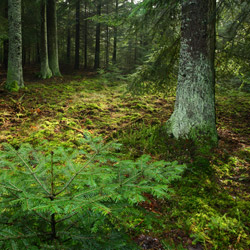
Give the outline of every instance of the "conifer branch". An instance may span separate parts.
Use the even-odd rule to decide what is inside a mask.
[[[72,217],[78,213],[79,212],[74,212],[74,213],[65,217],[61,219],[56,221],[56,223],[58,223],[66,220]]]
[[[82,171],[96,156],[99,153],[97,152],[95,153],[94,153],[90,159],[80,168],[81,169],[77,171],[65,185],[65,186],[58,192],[53,196],[56,196],[60,194],[66,189],[68,188],[68,187],[73,181]]]
[[[18,192],[24,192],[22,190],[9,187],[3,184],[0,184],[0,186],[4,187],[6,189]],[[11,183],[9,183],[10,184],[11,186]],[[13,186],[14,185],[12,185],[12,186]]]
[[[17,151],[14,151],[20,159],[24,164],[30,173],[37,182],[42,188],[45,192],[51,196],[50,192],[46,189],[36,175],[35,172],[34,173],[30,167],[26,162]]]
[[[12,240],[19,239],[31,238],[37,236],[41,236],[48,235],[51,233],[33,233],[35,234],[26,235],[10,236],[5,237],[1,238],[0,237],[0,241]]]
[[[32,210],[33,212],[41,218],[50,223],[50,220],[40,214],[34,210]]]

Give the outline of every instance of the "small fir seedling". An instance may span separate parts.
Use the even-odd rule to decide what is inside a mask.
[[[126,240],[117,234],[107,218],[111,218],[114,209],[125,204],[136,204],[146,200],[144,193],[149,193],[159,198],[169,198],[172,190],[169,186],[170,182],[180,178],[185,166],[176,164],[177,162],[170,163],[162,161],[152,162],[150,156],[146,155],[141,156],[137,161],[119,160],[119,154],[114,152],[120,148],[120,144],[112,143],[104,144],[101,138],[95,138],[85,135],[86,139],[82,140],[87,150],[67,149],[60,147],[50,153],[39,150],[35,150],[28,144],[22,144],[18,150],[7,144],[3,144],[3,149],[0,153],[0,164],[1,168],[0,183],[1,194],[0,199],[1,218],[0,225],[0,249],[127,249],[128,244]]]

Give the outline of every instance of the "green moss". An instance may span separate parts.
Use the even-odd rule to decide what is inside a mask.
[[[14,81],[6,83],[5,88],[7,90],[11,92],[18,92],[20,88],[18,84],[18,81]]]

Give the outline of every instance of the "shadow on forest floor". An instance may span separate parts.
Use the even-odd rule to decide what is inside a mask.
[[[192,158],[192,147],[189,141],[183,141],[181,147],[168,140],[159,140],[159,132],[162,125],[171,115],[174,104],[174,97],[164,97],[159,95],[138,96],[134,97],[126,92],[126,84],[122,82],[109,82],[91,72],[79,73],[62,77],[45,80],[37,80],[33,69],[26,74],[26,88],[17,93],[7,93],[2,88],[5,77],[4,73],[0,75],[0,142],[8,142],[17,148],[23,141],[36,145],[46,138],[51,149],[60,145],[67,147],[76,147],[78,138],[86,131],[96,135],[101,135],[106,141],[117,140],[123,144],[124,158],[136,158],[145,153],[150,154],[154,159],[175,160],[188,163],[189,168],[182,180],[175,184],[176,192],[170,201],[159,201],[150,196],[149,202],[140,204],[145,208],[146,214],[150,212],[155,219],[148,223],[143,218],[132,218],[140,221],[131,233],[136,242],[144,249],[247,249],[250,243],[249,233],[250,229],[249,219],[250,215],[250,119],[249,115],[250,95],[234,92],[217,95],[217,117],[218,131],[220,139],[219,146],[208,159],[197,160]]]

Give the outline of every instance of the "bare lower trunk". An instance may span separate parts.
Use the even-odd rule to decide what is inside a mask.
[[[117,60],[117,37],[118,33],[116,25],[114,28],[114,39],[113,48],[113,52],[112,63],[115,64],[116,64]],[[115,8],[116,18],[118,15],[118,0],[116,0],[115,3]]]
[[[42,1],[41,4],[41,46],[40,51],[41,69],[41,78],[46,79],[46,78],[50,78],[52,75],[52,73],[49,67],[48,54],[47,35],[47,13],[46,8],[47,10],[47,5],[45,1]]]
[[[77,0],[76,5],[76,14],[75,18],[76,21],[75,30],[76,28],[75,33],[75,64],[74,68],[77,69],[79,69],[79,61],[80,45],[80,0]]]
[[[172,134],[176,138],[190,138],[196,141],[201,139],[211,143],[217,143],[217,136],[215,118],[214,69],[214,21],[211,14],[215,9],[215,5],[210,3],[215,0],[201,0],[199,1],[183,1],[182,6],[182,21],[180,59],[179,65],[178,82],[175,106],[173,114],[167,123],[168,132]]]
[[[84,68],[86,69],[88,66],[88,23],[87,16],[88,18],[87,13],[87,1],[85,0],[85,14],[84,29]]]
[[[96,39],[95,54],[95,58],[94,69],[98,69],[100,66],[100,44],[101,28],[101,24],[99,23],[97,23],[96,28]],[[97,15],[100,16],[101,14],[101,2],[99,2],[97,6]]]
[[[16,90],[16,91],[20,88],[24,87],[23,77],[22,60],[22,42],[21,19],[21,0],[10,0],[8,1],[9,5],[8,13],[9,29],[9,38],[8,61],[8,68],[6,86],[5,84],[6,89],[11,90]]]
[[[52,72],[53,76],[61,76],[61,74],[59,68],[58,49],[57,29],[57,24],[56,5],[56,0],[48,0],[47,9],[47,22],[48,38],[49,66]]]

